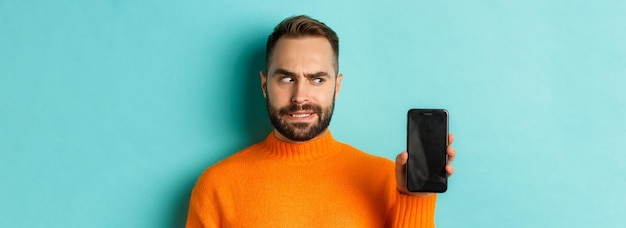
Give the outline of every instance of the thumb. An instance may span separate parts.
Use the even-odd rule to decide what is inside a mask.
[[[397,155],[396,159],[396,163],[398,166],[402,166],[406,165],[406,164],[408,157],[408,153],[405,151],[404,151]]]
[[[407,162],[408,156],[408,152],[404,151],[397,155],[396,160],[396,177],[398,189],[402,192],[405,191],[406,187],[405,178],[406,180],[406,171],[405,167]]]

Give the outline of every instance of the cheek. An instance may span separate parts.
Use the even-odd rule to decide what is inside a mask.
[[[328,106],[331,105],[334,99],[335,92],[334,89],[327,89],[322,92],[318,93],[318,96],[316,96],[315,101],[315,102],[320,104],[324,106]]]
[[[275,106],[284,106],[286,102],[287,104],[289,101],[289,97],[284,91],[273,89],[266,89],[267,99]]]
[[[327,98],[328,99],[332,100],[336,93],[336,84],[333,83],[333,84],[325,88],[325,92],[324,93]]]

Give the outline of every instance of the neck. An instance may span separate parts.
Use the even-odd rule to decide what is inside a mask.
[[[325,130],[313,138],[305,141],[295,141],[290,139],[286,137],[276,130],[274,130],[274,133],[275,137],[281,141],[282,141],[295,144],[301,144],[306,143],[321,137],[328,133],[329,130],[327,129]]]
[[[263,154],[268,155],[274,159],[277,159],[285,161],[298,162],[310,162],[336,153],[340,151],[342,147],[342,144],[333,138],[330,130],[322,132],[317,138],[306,141],[301,141],[293,142],[289,140],[278,139],[279,134],[273,132],[262,142],[258,144],[260,147]]]

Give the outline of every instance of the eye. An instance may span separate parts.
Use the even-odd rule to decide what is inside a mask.
[[[294,78],[290,77],[284,77],[279,80],[282,82],[283,82],[287,83],[295,81]]]
[[[322,78],[316,78],[312,80],[314,84],[322,84],[326,81]]]

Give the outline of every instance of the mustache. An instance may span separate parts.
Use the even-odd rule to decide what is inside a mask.
[[[311,111],[317,113],[321,113],[322,111],[322,107],[317,105],[311,104],[307,104],[301,105],[293,104],[286,107],[284,107],[279,110],[279,114],[284,115],[294,112],[299,111]]]

